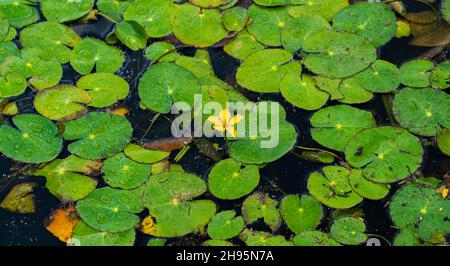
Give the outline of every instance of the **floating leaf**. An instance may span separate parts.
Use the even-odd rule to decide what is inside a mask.
[[[297,195],[288,195],[281,200],[280,207],[280,213],[283,219],[286,223],[291,231],[297,234],[307,231],[314,230],[319,224],[323,216],[323,212],[322,205],[312,197],[308,195],[305,195],[301,197]]]
[[[319,15],[330,21],[340,10],[349,5],[349,0],[317,0],[313,1],[297,0],[291,0],[292,4],[289,9],[289,14],[296,18],[306,15],[315,14]]]
[[[250,55],[264,49],[264,47],[261,43],[256,40],[256,38],[249,34],[247,30],[243,30],[238,33],[236,37],[228,44],[224,47],[224,51],[228,54],[238,59],[243,60]]]
[[[104,165],[103,163],[102,171],[104,174],[103,178],[110,186],[125,189],[132,189],[137,187],[141,185],[147,181],[150,174],[150,168],[148,165],[135,162],[127,158],[122,152],[116,155],[105,160]]]
[[[237,199],[250,193],[254,190],[259,183],[259,172],[258,167],[254,165],[242,166],[242,164],[232,159],[227,159],[222,161],[221,161],[214,166],[209,174],[208,181],[208,185],[211,192],[215,197],[228,200]]]
[[[75,20],[85,15],[92,9],[94,4],[94,0],[68,0],[41,0],[41,8],[44,16],[48,21],[52,21],[63,22]]]
[[[74,201],[84,198],[90,194],[97,186],[97,180],[85,175],[95,175],[99,173],[102,164],[99,162],[82,159],[73,155],[71,155],[64,159],[57,159],[49,163],[45,167],[34,172],[34,175],[39,176],[46,176],[46,187],[51,193],[63,202]]]
[[[204,8],[214,8],[225,5],[232,0],[189,0],[193,5],[198,6]]]
[[[147,243],[147,246],[163,246],[165,245],[167,240],[163,238],[154,238],[150,239]]]
[[[92,99],[88,106],[97,107],[106,107],[111,105],[115,103],[120,100],[124,99],[128,95],[129,91],[129,86],[127,82],[121,77],[113,74],[107,73],[94,73],[82,77],[82,78],[77,81],[77,87],[86,90],[89,94]]]
[[[99,11],[105,14],[115,20],[119,22],[123,20],[123,17],[124,13],[131,4],[132,6],[132,2],[127,0],[126,1],[122,0],[99,0],[95,3]]]
[[[71,48],[76,46],[82,39],[70,28],[62,24],[54,22],[41,22],[32,25],[22,30],[20,34],[20,38],[21,44],[25,47],[38,47],[57,57],[61,63],[65,63],[69,62],[72,52]],[[41,37],[45,35],[45,39]]]
[[[71,66],[78,72],[84,75],[89,73],[95,68],[96,72],[112,73],[118,70],[122,65],[124,61],[124,56],[123,52],[119,49],[111,46],[99,40],[91,38],[86,38],[76,45],[73,51],[70,61]]]
[[[294,237],[293,241],[294,241],[295,246],[340,246],[340,244],[333,239],[329,234],[324,233],[320,231],[306,231],[308,232],[303,232],[300,234]]]
[[[409,45],[429,47],[442,46],[447,44],[450,43],[450,27],[447,23],[446,25],[437,26],[433,25],[430,27],[434,30],[430,32],[428,28],[425,29],[425,33],[414,38],[409,44]]]
[[[339,242],[343,244],[350,245],[357,245],[362,243],[366,241],[367,237],[364,232],[366,228],[364,221],[360,218],[346,217],[347,218],[342,218],[335,221],[330,230],[332,237]]]
[[[316,110],[320,108],[325,105],[328,100],[329,96],[327,93],[320,90],[316,87],[316,82],[313,77],[307,74],[303,74],[301,77],[296,73],[290,72],[285,74],[280,84],[282,96],[290,103],[297,107],[307,110]]]
[[[422,161],[423,148],[419,139],[402,128],[386,126],[364,130],[355,136],[348,144],[345,151],[346,158],[349,164],[354,167],[363,168],[364,177],[374,182],[387,183],[391,183],[405,178],[417,170]]]
[[[133,129],[127,119],[123,117],[104,112],[92,112],[76,120],[65,122],[65,130],[63,136],[66,140],[76,140],[76,141],[68,145],[68,150],[72,153],[87,159],[100,159],[112,156],[123,150],[130,141]]]
[[[34,213],[36,210],[35,202],[35,198],[33,193],[34,189],[37,185],[36,183],[22,183],[13,187],[2,202],[0,207],[9,211],[18,213],[23,214]]]
[[[406,21],[398,20],[397,21],[396,25],[397,23],[396,38],[398,38],[409,37],[411,34],[411,30],[410,26]]]
[[[160,161],[166,158],[170,155],[170,152],[162,151],[147,149],[135,144],[129,144],[124,150],[125,155],[134,161],[141,163],[148,164],[155,163]]]
[[[247,225],[252,223],[256,221],[261,218],[265,221],[263,222],[268,225],[272,231],[276,231],[281,226],[282,220],[279,211],[277,207],[278,203],[277,201],[270,198],[268,194],[265,194],[257,192],[247,197],[243,203],[242,208],[242,215]]]
[[[134,21],[125,21],[118,24],[115,29],[115,34],[119,40],[129,48],[134,51],[136,51],[145,48],[147,41],[148,36],[147,35],[144,28],[141,25]]]
[[[388,42],[395,36],[396,30],[396,16],[386,4],[382,3],[355,3],[355,4],[347,6],[334,16],[333,21],[333,28],[340,31],[352,32],[364,37],[370,41],[375,47],[380,47]]]
[[[50,89],[40,91],[35,97],[34,102],[35,109],[42,115],[53,120],[72,120],[86,113],[87,109],[85,105],[91,102],[92,98],[84,89],[69,85],[59,85]]]
[[[393,246],[421,246],[420,240],[417,235],[415,228],[411,226],[401,230],[395,237],[393,244]]]
[[[239,32],[240,31],[244,28],[247,22],[248,18],[247,10],[241,7],[234,7],[224,11],[222,14],[223,19],[223,23],[226,30],[231,31]],[[222,2],[224,1],[222,0],[217,0]]]
[[[441,11],[444,18],[447,22],[450,22],[450,1],[448,0],[443,0],[441,4]]]
[[[413,60],[403,64],[400,68],[400,79],[402,84],[406,86],[413,87],[426,87],[430,86],[430,79],[431,71],[434,67],[433,62],[426,60]]]
[[[240,239],[245,242],[247,246],[293,246],[293,242],[286,240],[283,236],[279,235],[273,235],[269,233],[263,232],[252,231],[248,229],[245,229],[240,235]]]
[[[67,243],[71,237],[75,226],[79,223],[79,218],[77,214],[76,209],[74,205],[69,205],[66,207],[59,208],[51,212],[50,216],[48,220],[44,221],[44,225],[46,229],[61,241]]]
[[[275,8],[262,7],[255,4],[252,4],[248,10],[248,14],[252,22],[247,28],[248,32],[256,38],[257,40],[265,45],[272,46],[281,46],[281,34],[283,29],[288,21],[288,20],[293,19],[289,16],[287,7],[273,7]]]
[[[203,241],[203,246],[233,246],[233,244],[231,242],[223,240],[211,239],[204,242]]]
[[[342,81],[339,87],[339,92],[343,95],[343,99],[339,99],[340,102],[348,104],[355,104],[364,103],[370,101],[374,96],[372,93],[366,90],[361,86],[359,84],[356,80],[355,78],[349,78]]]
[[[163,113],[167,113],[171,110],[173,103],[180,102],[185,102],[194,107],[194,99],[193,94],[201,94],[201,87],[196,77],[189,71],[182,67],[172,63],[162,62],[151,66],[144,74],[140,80],[139,85],[139,96],[145,105],[152,110]]]
[[[372,92],[385,93],[393,91],[399,87],[400,83],[399,71],[396,66],[386,61],[380,60],[376,60],[370,67],[364,71],[355,75],[356,81],[365,89]]]
[[[337,105],[324,108],[318,111],[311,117],[310,122],[313,127],[311,130],[311,134],[314,140],[325,147],[340,151],[344,150],[348,142],[358,133],[364,129],[376,126],[376,122],[371,112],[362,110],[346,105]]]
[[[173,11],[174,5],[172,1],[162,0],[137,0],[132,3],[127,9],[124,14],[124,19],[127,21],[134,21],[142,25],[145,29],[147,35],[152,38],[157,38],[165,36],[171,33],[170,19],[169,18]]]
[[[356,193],[365,198],[372,200],[380,200],[387,196],[389,192],[390,188],[389,184],[376,183],[366,179],[363,174],[362,170],[357,169],[353,169],[349,176],[349,182],[352,188]]]
[[[33,114],[24,114],[13,117],[13,122],[16,128],[6,125],[0,126],[0,151],[6,156],[15,160],[28,163],[41,163],[50,161],[57,157],[62,148],[62,138],[56,134],[58,134],[58,128],[49,120],[41,116]]]
[[[10,56],[20,56],[20,51],[17,47],[15,43],[13,42],[7,41],[9,42],[0,42],[0,62],[3,62],[4,59]]]
[[[338,166],[327,166],[322,169],[323,174],[319,172],[315,172],[310,175],[308,180],[307,187],[310,194],[325,205],[332,208],[343,209],[351,208],[361,202],[363,198],[353,191],[348,179],[351,170]]]
[[[116,233],[108,232],[104,232],[98,231],[90,227],[84,222],[80,221],[75,228],[73,232],[72,238],[69,240],[69,244],[77,245],[82,246],[132,246],[135,241],[135,230],[129,230],[122,232]]]
[[[429,88],[417,89],[409,88],[405,88],[396,93],[393,103],[393,111],[396,118],[399,122],[401,126],[416,134],[426,136],[435,136],[443,127],[450,128],[450,118],[448,114],[450,110],[450,97],[444,92]]]
[[[376,49],[367,41],[362,37],[352,33],[328,31],[321,31],[313,34],[303,42],[303,50],[305,54],[304,64],[308,69],[317,74],[332,78],[343,78],[359,72],[367,68],[370,64],[376,60]]]
[[[152,61],[157,61],[163,57],[163,56],[168,54],[175,50],[175,47],[170,43],[162,41],[163,42],[155,42],[148,46],[145,52],[145,57]]]
[[[173,138],[158,139],[153,141],[147,142],[142,142],[142,147],[146,149],[157,151],[170,152],[170,151],[182,149],[186,145],[191,143],[193,139],[190,137],[179,137],[181,138],[171,137]]]
[[[6,75],[6,77],[0,77],[0,99],[2,99],[16,96],[20,95],[26,90],[27,86],[27,82],[25,78],[21,75],[16,73],[13,73]]]
[[[275,93],[280,91],[280,82],[287,73],[293,73],[297,75],[301,74],[301,64],[295,61],[291,62],[293,55],[287,51],[280,49],[267,49],[265,50],[259,51],[252,54],[245,59],[238,69],[236,75],[237,82],[243,87],[255,92],[270,93]]]
[[[212,217],[211,221],[208,225],[208,234],[211,238],[219,240],[224,240],[232,238],[236,236],[243,230],[244,226],[244,221],[241,216],[235,217],[236,212],[232,210],[224,211],[218,213]]]
[[[0,4],[0,10],[8,19],[12,26],[18,28],[22,28],[26,26],[34,23],[39,20],[39,12],[35,6],[33,6],[33,0],[32,2],[24,0],[16,0],[14,1],[2,1]]]
[[[450,60],[445,61],[434,68],[430,76],[430,80],[431,84],[434,88],[442,89],[446,89],[450,88]]]
[[[438,133],[437,138],[437,143],[440,150],[445,154],[450,156],[450,129],[444,128]]]
[[[220,12],[216,9],[202,9],[187,3],[186,4],[176,5],[171,12],[170,21],[174,35],[182,42],[186,44],[201,48],[210,46],[218,42],[227,36],[228,32],[223,26]]]

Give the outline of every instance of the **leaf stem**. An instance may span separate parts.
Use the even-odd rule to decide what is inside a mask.
[[[142,141],[146,136],[149,132],[151,128],[156,121],[159,117],[161,114],[162,113],[157,113],[152,119],[150,124],[146,130],[146,131],[142,137],[141,136],[140,141]]]

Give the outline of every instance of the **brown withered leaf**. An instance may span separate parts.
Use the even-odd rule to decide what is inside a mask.
[[[34,188],[38,185],[35,183],[21,183],[12,188],[11,190],[1,204],[0,207],[10,211],[22,214],[34,213],[36,209],[35,202],[34,193],[33,195]]]
[[[419,46],[432,47],[444,45],[448,43],[450,43],[450,26],[448,25],[443,25],[441,26],[435,30],[429,33],[414,37],[414,39],[409,43],[410,45]]]
[[[223,159],[225,157],[225,153],[223,150],[219,150],[214,147],[214,143],[206,139],[202,138],[195,138],[193,141],[199,151],[203,154],[207,156],[215,161],[219,161]]]
[[[169,138],[154,140],[148,142],[144,141],[141,144],[141,146],[147,149],[161,151],[169,151],[178,150],[182,148],[186,145],[191,143],[193,139],[190,137],[183,137],[179,138]]]
[[[76,210],[75,205],[71,204],[66,207],[60,208],[55,210],[51,213],[49,218],[44,221],[45,228],[61,241],[66,243],[72,236],[73,231],[80,219],[77,214]]]

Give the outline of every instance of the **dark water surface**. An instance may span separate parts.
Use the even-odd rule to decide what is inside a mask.
[[[50,213],[54,209],[60,205],[59,201],[45,189],[45,178],[33,176],[13,179],[4,189],[0,190],[0,202],[15,184],[30,181],[38,183],[35,193],[36,199],[37,213],[29,215],[19,215],[0,209],[0,245],[64,245],[44,228],[43,221]],[[261,170],[262,175],[260,189],[268,193],[279,200],[285,194],[307,194],[306,184],[309,174],[323,167],[323,164],[309,162],[301,159],[290,152],[279,160],[270,164]],[[127,117],[135,127],[134,136],[135,140],[141,139],[154,115],[151,111],[142,111],[138,105],[137,85],[140,77],[150,64],[143,56],[143,51],[135,52],[119,45],[126,53],[127,61],[119,74],[129,82],[131,89],[129,96],[123,103],[131,110]],[[393,228],[387,211],[386,204],[399,185],[394,184],[390,195],[383,200],[377,201],[364,200],[358,207],[364,210],[368,233],[381,235],[391,242],[397,231]],[[296,125],[299,135],[297,144],[306,147],[319,147],[311,138],[309,130],[310,126],[309,119],[313,113],[295,108],[284,100],[278,95],[261,95],[245,91],[241,91],[252,100],[272,100],[279,101],[286,109],[288,121]],[[398,65],[419,55],[428,49],[407,46],[408,39],[394,39],[380,51],[380,57]],[[434,143],[425,146],[425,153],[422,171],[425,176],[432,176],[441,177],[449,172],[450,159],[439,152]],[[210,48],[209,50],[215,72],[218,77],[235,86],[234,75],[240,62],[224,53],[222,48]],[[205,179],[214,161],[202,154],[193,146],[179,162],[186,171],[195,173]],[[99,20],[86,24],[72,26],[83,37],[93,37],[103,39],[113,28],[113,24],[101,17]],[[373,112],[379,126],[389,124],[388,115],[379,94],[371,102],[355,106]],[[170,123],[165,119],[159,118],[144,139],[153,139],[171,136],[170,129]],[[34,93],[29,90],[27,94],[21,96],[17,99],[21,113],[34,113],[33,102]],[[69,65],[65,65],[63,83],[73,84],[81,77]],[[6,180],[13,162],[2,156],[0,160],[0,180]],[[204,241],[196,236],[172,239],[167,243],[178,244],[198,244]],[[243,200],[231,201],[222,201],[214,199],[221,210],[232,208],[239,210]],[[318,228],[325,229],[329,228],[330,218],[330,210],[326,210],[326,218]],[[138,233],[136,245],[144,245],[150,237],[142,234]],[[278,233],[290,237],[291,233],[283,226]],[[194,49],[184,49],[181,53],[192,54]],[[253,228],[264,229],[264,225],[257,225]],[[68,155],[67,151],[63,151],[60,157]],[[240,244],[239,240],[235,240],[236,244]],[[382,240],[384,245],[388,244]]]

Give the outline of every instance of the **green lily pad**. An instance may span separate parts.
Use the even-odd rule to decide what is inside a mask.
[[[339,151],[343,151],[350,140],[358,133],[364,129],[370,128],[376,126],[376,122],[371,112],[362,110],[346,105],[337,105],[324,108],[314,113],[310,120],[312,126],[311,133],[313,139],[323,146]]]
[[[202,9],[187,3],[186,4],[176,5],[172,11],[170,18],[170,21],[174,35],[182,42],[186,44],[201,48],[210,46],[218,42],[227,36],[228,32],[223,26],[220,11],[216,9]]]
[[[337,241],[343,244],[350,245],[357,245],[362,243],[366,241],[367,237],[364,232],[366,228],[365,224],[363,220],[359,218],[347,217],[336,220],[331,227],[330,231],[333,238]]]
[[[231,0],[189,0],[189,2],[196,6],[204,8],[214,8],[228,4]]]
[[[101,166],[100,162],[82,159],[73,155],[71,155],[64,159],[57,159],[49,163],[45,167],[34,172],[34,175],[39,176],[46,176],[46,187],[51,193],[63,202],[73,202],[84,198],[90,194],[97,186],[97,180],[86,175],[92,175],[97,174],[100,170]]]
[[[241,216],[235,217],[236,212],[232,210],[226,210],[228,211],[223,211],[219,213],[212,217],[211,221],[208,225],[207,233],[211,238],[219,240],[224,240],[232,238],[238,235],[243,230],[244,226],[244,221]]]
[[[59,59],[60,63],[68,63],[72,54],[71,48],[75,47],[82,39],[70,28],[62,24],[55,22],[41,22],[32,25],[22,30],[20,34],[20,40],[23,47],[37,47],[47,51],[50,54],[55,55]],[[45,35],[45,39],[41,37]]]
[[[148,37],[146,31],[141,25],[134,21],[125,21],[116,25],[115,32],[116,37],[125,45],[133,51],[137,51],[146,47]]]
[[[316,110],[320,108],[325,105],[329,98],[329,94],[320,90],[317,88],[315,79],[311,76],[307,74],[303,74],[301,77],[296,73],[290,72],[285,74],[280,84],[282,96],[290,103],[299,108],[307,110]]]
[[[289,9],[289,14],[296,18],[306,15],[319,15],[325,18],[326,20],[331,21],[332,19],[340,10],[349,5],[348,0],[317,0],[313,1],[297,0],[291,1],[291,5]]]
[[[365,89],[372,92],[385,93],[390,92],[395,90],[399,87],[400,83],[399,71],[396,66],[386,61],[380,60],[376,60],[370,67],[364,71],[355,75],[356,81]]]
[[[156,112],[167,113],[171,110],[173,103],[182,101],[187,102],[190,106],[194,106],[194,99],[193,94],[201,94],[201,87],[196,77],[189,71],[182,67],[172,63],[162,62],[151,66],[144,74],[140,80],[139,85],[139,95],[142,101],[147,107]]]
[[[273,235],[269,233],[264,232],[252,231],[248,229],[246,229],[240,234],[240,238],[243,242],[244,241],[247,246],[260,246],[258,247],[265,246],[293,246],[293,242],[286,240],[283,236],[277,235]]]
[[[415,228],[411,226],[401,230],[395,237],[395,238],[393,242],[393,246],[421,246],[420,240],[418,236],[417,235]]]
[[[264,49],[264,45],[262,45],[258,40],[257,42],[256,38],[249,34],[247,30],[243,30],[237,34],[237,35],[231,42],[224,46],[224,51],[228,54],[240,60],[244,60],[246,58],[250,55]]]
[[[87,225],[97,230],[113,233],[119,233],[138,227],[140,219],[136,214],[144,210],[142,202],[136,195],[128,191],[116,189],[108,187],[104,187],[93,191],[89,196],[79,201],[78,202],[76,207],[80,216]]]
[[[175,47],[170,43],[164,41],[160,42],[155,42],[148,46],[145,52],[145,57],[152,61],[157,61],[167,54],[170,53],[175,50]]]
[[[211,239],[204,242],[203,241],[203,246],[233,246],[233,244],[231,242],[223,240]]]
[[[12,73],[7,75],[5,76],[7,77],[0,77],[0,99],[2,99],[16,96],[20,95],[26,90],[27,86],[27,80],[21,75],[16,73]]]
[[[15,160],[28,163],[41,163],[50,161],[58,156],[62,148],[62,138],[58,134],[58,128],[49,120],[39,115],[31,114],[24,114],[20,115],[14,116],[12,120],[16,128],[6,125],[0,126],[0,152],[6,156]]]
[[[243,87],[252,91],[264,93],[276,93],[280,91],[280,83],[284,76],[288,73],[300,74],[302,68],[300,63],[296,61],[290,61],[294,58],[291,53],[285,50],[279,49],[265,49],[267,50],[258,51],[247,57],[238,68],[236,75],[237,82]]]
[[[314,230],[319,224],[323,216],[323,212],[322,205],[312,197],[308,195],[305,195],[300,197],[297,195],[288,195],[281,200],[280,207],[280,213],[283,219],[286,223],[290,230],[297,234],[307,231]]]
[[[127,119],[123,117],[104,112],[92,112],[78,119],[64,123],[65,128],[63,136],[66,140],[76,140],[68,145],[68,150],[72,153],[86,159],[100,159],[112,156],[123,150],[130,141],[133,129]]]
[[[245,131],[245,136],[234,139],[228,139],[227,146],[230,156],[234,159],[243,163],[252,164],[261,164],[271,162],[280,158],[291,150],[294,146],[297,140],[297,133],[295,127],[285,120],[286,113],[281,105],[275,102],[260,102],[253,106],[247,116],[240,123],[246,123]],[[255,135],[250,132],[250,117],[258,117],[257,127],[259,132]],[[260,122],[263,116],[267,117],[267,127],[263,126]],[[274,126],[275,124],[270,125],[269,123],[277,123],[277,128],[273,128],[272,132],[267,128]],[[241,125],[237,125],[238,136]],[[271,110],[275,110],[279,110],[272,115]],[[276,118],[277,114],[279,118],[277,122]]]
[[[339,92],[343,95],[343,99],[339,99],[339,102],[347,104],[357,104],[364,103],[369,101],[374,97],[373,93],[369,92],[359,85],[355,78],[347,78],[341,82],[339,88]]]
[[[442,63],[436,66],[433,70],[430,76],[430,80],[432,87],[439,89],[446,89],[450,88],[450,60],[447,60]]]
[[[265,45],[272,46],[281,46],[281,36],[283,29],[291,18],[288,13],[287,7],[262,7],[255,4],[252,4],[248,10],[248,14],[252,22],[247,28],[248,32],[256,38],[257,40]]]
[[[315,172],[310,175],[308,180],[307,187],[310,194],[325,205],[332,208],[341,209],[347,209],[352,207],[361,202],[363,198],[353,191],[348,178],[350,174],[350,170],[339,166],[327,166],[322,169],[323,173]]]
[[[8,0],[0,2],[0,10],[8,19],[11,25],[16,28],[22,28],[36,22],[40,19],[39,12],[36,7],[34,1],[20,0]]]
[[[71,66],[78,72],[84,75],[89,73],[95,68],[96,72],[113,73],[119,69],[122,65],[124,61],[124,55],[122,51],[118,48],[110,46],[102,41],[96,39],[90,38],[86,38],[76,45],[73,51],[70,61]]]
[[[390,188],[389,184],[376,183],[366,179],[363,174],[363,171],[359,169],[353,169],[349,176],[349,182],[352,188],[356,193],[365,198],[372,200],[380,200],[387,196],[389,192]]]
[[[69,241],[71,244],[79,246],[133,246],[135,241],[135,230],[128,230],[123,232],[115,233],[98,231],[90,227],[84,222],[80,220],[75,227],[71,238]]]
[[[45,18],[49,21],[65,22],[75,20],[82,17],[88,13],[92,9],[94,5],[94,0],[68,0],[41,0],[41,6],[42,12]]]
[[[167,241],[166,239],[160,238],[154,238],[150,239],[147,243],[147,246],[165,246],[165,245]]]
[[[440,150],[445,154],[450,156],[450,129],[444,128],[438,134],[436,140],[437,138],[437,143]]]
[[[403,64],[400,68],[400,80],[403,85],[411,87],[426,87],[430,86],[430,80],[431,72],[434,68],[434,63],[428,60],[413,60]]]
[[[292,20],[288,20],[285,27],[284,26],[281,35],[281,41],[284,48],[289,51],[293,53],[301,49],[303,44],[304,40],[310,36],[314,33],[322,31],[331,29],[330,24],[322,17],[318,15],[305,15],[298,18]]]
[[[36,110],[42,115],[53,120],[72,120],[88,112],[85,104],[89,104],[93,98],[83,89],[68,85],[60,85],[49,89],[40,91],[34,99],[34,105]]]
[[[179,165],[171,165],[170,170],[150,177],[144,188],[144,194],[143,198],[145,206],[149,209],[151,217],[157,221],[145,233],[160,237],[172,237],[183,236],[197,230],[200,226],[205,226],[214,215],[216,211],[216,205],[211,200],[192,200],[206,192],[206,185],[204,181],[197,176],[186,173]]]
[[[443,0],[441,6],[441,11],[443,16],[448,23],[450,20],[450,1],[448,0]]]
[[[234,8],[227,9],[222,13],[223,23],[226,30],[238,32],[242,30],[246,25],[248,18],[247,10],[245,8],[239,7],[232,7]],[[222,2],[224,2],[221,0],[217,0]]]
[[[3,41],[5,42],[0,42],[0,62],[1,62],[6,58],[10,56],[20,56],[20,51],[17,47],[15,43],[10,41]]]
[[[345,155],[348,162],[352,167],[363,168],[364,177],[372,181],[382,183],[391,183],[405,178],[416,171],[422,162],[423,148],[419,139],[402,128],[386,126],[364,130],[355,136],[348,144],[345,151]]]
[[[272,231],[276,231],[280,227],[282,223],[282,219],[280,215],[279,209],[277,207],[279,203],[275,200],[270,198],[268,194],[258,192],[251,195],[244,200],[242,207],[242,215],[247,225],[251,224],[259,219],[263,219],[265,224],[269,226]]]
[[[147,181],[150,174],[150,169],[149,165],[138,163],[132,160],[127,158],[122,152],[116,155],[105,160],[102,170],[104,174],[103,178],[110,186],[125,189],[132,189],[137,187],[141,185]]]
[[[232,159],[227,159],[222,161],[221,161],[214,166],[209,174],[208,181],[208,185],[211,192],[215,197],[228,200],[237,199],[250,193],[254,190],[259,183],[259,172],[258,167],[254,165],[244,166],[240,163]]]
[[[128,95],[129,91],[129,86],[127,82],[121,77],[110,73],[93,73],[82,77],[82,78],[77,81],[77,87],[84,89],[88,92],[92,99],[88,106],[97,107],[106,107],[111,105],[115,103],[120,100],[124,99]]]
[[[383,3],[356,3],[346,7],[334,16],[333,21],[333,28],[340,31],[352,32],[362,36],[369,40],[375,47],[379,47],[387,43],[395,36],[397,27],[395,14],[389,7],[389,6]]]
[[[308,232],[303,232],[300,234],[294,237],[293,241],[295,246],[340,246],[340,244],[336,241],[328,234],[324,233],[320,231],[306,231]]]
[[[393,103],[393,111],[396,119],[400,124],[403,127],[416,134],[426,136],[435,136],[443,128],[450,128],[450,119],[449,115],[450,107],[450,99],[448,94],[442,91],[429,88],[417,89],[409,88],[405,88],[396,93]]]
[[[303,42],[303,50],[305,54],[304,64],[308,69],[317,74],[332,78],[342,78],[350,76],[365,69],[375,61],[377,57],[375,48],[361,36],[351,33],[344,32],[322,31],[313,34]]]
[[[124,150],[125,155],[134,161],[139,162],[137,163],[149,164],[158,162],[166,158],[170,155],[170,152],[162,151],[157,151],[146,149],[138,145],[134,144],[129,144]]]
[[[287,5],[289,2],[289,0],[255,0],[254,2],[259,5],[262,6],[280,6]]]
[[[163,37],[171,33],[170,19],[169,18],[172,12],[175,5],[171,1],[163,0],[139,0],[133,2],[127,9],[124,14],[124,19],[127,21],[134,21],[142,25],[145,29],[147,35],[152,38],[158,38]]]
[[[124,14],[127,9],[131,4],[132,6],[132,1],[126,0],[98,0],[96,3],[96,7],[97,7],[99,11],[105,14],[113,19],[118,22],[122,22]]]
[[[441,243],[445,241],[445,236],[450,233],[450,222],[448,218],[450,214],[450,201],[442,198],[441,194],[436,192],[434,187],[425,186],[417,183],[413,183],[404,186],[393,196],[389,208],[392,219],[395,225],[401,228],[406,228],[410,226],[415,226],[417,234],[423,240],[434,243]]]

